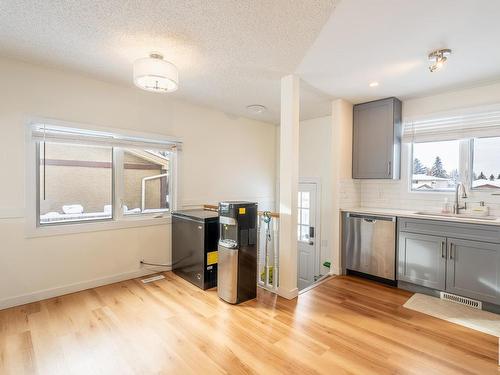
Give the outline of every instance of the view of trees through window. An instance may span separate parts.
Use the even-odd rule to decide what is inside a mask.
[[[427,191],[431,190],[440,191],[445,191],[454,189],[459,179],[459,141],[449,141],[413,143],[413,162],[412,185],[412,190],[421,191]]]
[[[489,189],[500,189],[500,137],[493,137],[489,138],[480,138],[474,139],[473,152],[473,166],[472,187],[474,188]]]
[[[467,181],[472,180],[471,189],[500,189],[500,137],[489,137],[472,139],[413,143],[412,191],[452,191],[456,186],[457,182],[461,180],[459,171],[463,170],[467,178],[461,179]],[[459,153],[461,141],[468,152]],[[469,167],[469,160],[472,160],[472,167]]]

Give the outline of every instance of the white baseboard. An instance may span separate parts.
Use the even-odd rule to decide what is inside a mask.
[[[298,295],[298,288],[295,288],[291,290],[287,290],[280,288],[278,288],[277,293],[280,296],[287,299],[291,299],[289,300],[296,298]]]
[[[7,298],[0,300],[0,310],[29,303],[35,302],[76,292],[109,284],[123,281],[148,275],[164,271],[169,271],[172,267],[149,267],[138,270],[122,273],[91,280],[75,283],[53,288],[38,291],[17,296]]]

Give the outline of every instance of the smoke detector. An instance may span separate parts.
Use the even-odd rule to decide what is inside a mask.
[[[267,109],[264,105],[256,104],[251,104],[253,105],[249,105],[246,107],[248,111],[254,114],[261,114],[268,110]]]

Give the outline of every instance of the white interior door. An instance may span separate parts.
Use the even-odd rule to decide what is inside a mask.
[[[299,290],[303,289],[313,284],[315,280],[316,246],[316,236],[317,190],[317,183],[299,183],[298,202],[298,286]]]

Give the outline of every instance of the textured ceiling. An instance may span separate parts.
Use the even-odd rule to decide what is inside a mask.
[[[229,113],[250,117],[245,105],[258,103],[269,107],[269,112],[252,117],[275,123],[279,122],[280,94],[280,77],[294,71],[331,14],[335,0],[312,0],[302,1],[280,0],[204,0],[181,1],[177,0],[138,0],[134,1],[114,0],[91,1],[73,0],[1,0],[0,5],[0,55],[77,71],[111,81],[118,81],[132,86],[132,64],[135,59],[146,56],[152,51],[158,51],[179,67],[180,75],[180,90],[170,95],[223,110]],[[301,91],[303,107],[302,112],[304,118],[327,114],[329,110],[327,97],[306,85]]]
[[[332,96],[345,98],[355,103],[391,96],[396,96],[404,99],[500,80],[500,0],[344,0],[337,5],[333,14],[304,58],[297,71],[310,85]],[[428,71],[427,53],[437,48],[451,48],[453,52],[444,68],[434,74]],[[380,86],[373,88],[367,86],[372,81],[378,81]]]

